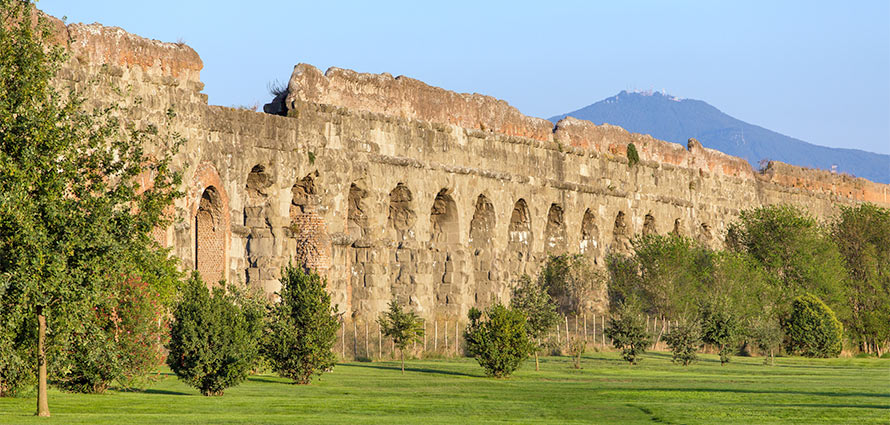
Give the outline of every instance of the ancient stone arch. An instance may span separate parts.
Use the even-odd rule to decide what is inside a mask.
[[[547,218],[544,235],[545,244],[544,249],[545,253],[558,254],[566,251],[566,232],[563,208],[554,202],[550,207]]]
[[[595,216],[591,209],[587,208],[583,216],[581,226],[581,235],[579,248],[579,252],[583,255],[593,257],[595,262],[598,248],[599,231],[596,223]]]
[[[224,210],[223,200],[215,186],[208,186],[201,194],[194,220],[195,226],[195,262],[194,267],[200,274],[205,283],[212,285],[225,278],[226,252],[225,248],[226,236],[226,231],[223,218]]]
[[[682,221],[680,218],[676,218],[674,222],[674,225],[673,229],[671,233],[672,233],[679,236],[684,234],[683,233],[682,226]]]
[[[268,214],[269,198],[273,180],[264,165],[258,164],[253,166],[246,179],[245,190],[247,197],[243,211],[244,225],[248,230],[245,250],[248,267],[244,274],[245,282],[249,284],[255,284],[263,286],[277,280],[279,271],[274,263],[276,238]]]
[[[496,223],[496,217],[493,204],[483,193],[477,197],[474,214],[470,223],[469,241],[474,269],[475,290],[473,296],[473,300],[476,306],[481,307],[488,306],[497,295],[496,281],[497,271],[496,259],[493,253],[493,236]]]
[[[613,234],[613,241],[611,247],[611,252],[622,254],[628,253],[632,250],[632,246],[630,239],[632,235],[632,231],[628,228],[626,217],[624,211],[619,211],[616,216],[614,223]]]
[[[389,206],[387,224],[387,228],[388,232],[395,241],[414,240],[415,236],[414,231],[414,226],[416,222],[416,214],[413,208],[413,197],[412,193],[404,183],[398,183],[396,187],[389,193]]]
[[[368,219],[364,203],[364,199],[368,196],[368,192],[354,182],[350,187],[347,199],[347,232],[350,240],[360,245],[366,245],[368,234]]]
[[[448,245],[455,245],[459,243],[459,226],[457,209],[456,204],[451,195],[449,189],[442,189],[437,193],[430,211],[430,240],[435,246]]]
[[[645,215],[644,220],[642,232],[644,236],[651,234],[657,234],[654,215],[650,212]]]
[[[290,209],[290,230],[295,243],[293,254],[294,263],[314,270],[323,274],[331,267],[331,241],[327,232],[327,228],[324,218],[316,212],[316,189],[315,180],[319,175],[317,171],[307,175],[292,186],[292,199]]]
[[[527,260],[530,252],[532,237],[530,215],[526,201],[521,198],[514,204],[509,225],[509,235],[508,248],[521,260]]]

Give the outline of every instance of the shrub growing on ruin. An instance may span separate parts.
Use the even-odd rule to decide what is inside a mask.
[[[280,301],[273,307],[269,319],[267,335],[264,341],[264,354],[273,369],[281,376],[292,380],[298,384],[309,384],[313,375],[318,375],[331,369],[336,363],[336,357],[332,350],[339,324],[335,306],[331,306],[331,298],[326,289],[326,283],[316,272],[304,271],[302,267],[288,265],[283,271],[281,281]]]
[[[169,349],[167,364],[182,381],[200,390],[201,394],[207,396],[221,396],[225,389],[237,385],[246,379],[259,358],[259,342],[262,331],[262,310],[253,302],[246,300],[233,288],[215,287],[213,291],[208,290],[196,271],[185,285],[182,299],[175,309],[171,326]]]
[[[410,343],[422,341],[424,333],[423,321],[413,312],[403,310],[396,300],[392,300],[389,304],[389,310],[381,314],[378,321],[383,334],[393,340],[395,347],[399,349],[401,364],[401,371],[404,375],[404,352]]]
[[[809,357],[836,357],[841,353],[843,332],[842,326],[831,309],[818,298],[810,294],[806,294],[796,298],[792,303],[791,313],[784,323],[784,328],[787,335],[787,351]]]
[[[694,320],[681,320],[675,325],[671,327],[670,331],[665,334],[664,338],[672,353],[672,358],[673,362],[687,366],[697,360],[697,351],[702,344],[700,325]]]
[[[622,351],[622,358],[632,364],[636,364],[641,356],[651,344],[651,335],[647,332],[645,322],[637,302],[631,299],[620,303],[610,318],[605,331],[605,335],[610,338],[614,347]]]
[[[539,370],[539,352],[546,344],[545,338],[556,326],[560,320],[556,310],[558,306],[540,280],[533,280],[527,275],[523,275],[512,292],[511,307],[525,314],[528,334],[533,343],[533,352],[535,360],[535,371]]]
[[[633,166],[640,162],[640,158],[637,149],[633,143],[629,143],[626,148],[626,154],[628,161],[628,166]]]
[[[709,302],[705,302],[700,308],[699,315],[699,322],[701,329],[702,341],[715,347],[719,350],[721,365],[729,362],[731,353],[735,347],[734,345],[739,333],[739,324],[734,314],[726,301],[722,299]]]
[[[515,309],[510,309],[498,302],[486,310],[484,314],[476,308],[472,308],[468,315],[470,322],[464,334],[467,345],[467,352],[476,358],[477,362],[482,366],[488,376],[499,378],[507,377],[513,373],[533,349],[533,344],[528,335],[525,314]]]

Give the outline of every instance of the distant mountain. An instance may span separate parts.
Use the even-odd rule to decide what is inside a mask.
[[[844,172],[876,182],[890,183],[890,155],[880,154],[854,149],[831,148],[808,143],[734,118],[703,101],[679,98],[656,92],[631,92],[623,91],[617,95],[572,112],[550,118],[554,123],[567,116],[591,121],[597,124],[607,123],[620,126],[632,132],[649,134],[656,138],[686,145],[688,138],[696,138],[706,147],[745,159],[756,168],[761,159],[775,160],[799,166],[830,170],[833,165],[837,165],[837,172]]]

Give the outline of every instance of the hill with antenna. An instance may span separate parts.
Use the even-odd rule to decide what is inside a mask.
[[[646,91],[623,91],[618,94],[580,109],[550,118],[554,123],[567,116],[591,121],[597,124],[607,123],[620,126],[630,131],[651,135],[656,138],[682,144],[690,138],[696,138],[706,147],[745,159],[756,168],[761,160],[775,160],[799,166],[830,170],[865,178],[875,182],[890,183],[890,155],[879,154],[855,149],[833,148],[811,144],[734,118],[701,100],[683,99],[660,92]]]

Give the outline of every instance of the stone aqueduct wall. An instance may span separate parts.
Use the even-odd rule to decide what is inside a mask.
[[[685,147],[608,126],[568,118],[554,127],[547,121],[522,115],[503,101],[486,96],[452,93],[412,79],[332,69],[325,74],[308,65],[297,65],[286,95],[267,107],[285,116],[208,105],[199,76],[202,62],[189,46],[148,40],[108,26],[57,23],[59,38],[70,46],[71,60],[59,75],[60,83],[80,89],[95,103],[124,102],[131,120],[142,124],[163,122],[171,109],[176,115],[169,127],[188,138],[175,162],[183,171],[188,196],[177,204],[180,220],[159,235],[183,259],[185,268],[199,270],[210,282],[223,278],[276,291],[280,267],[290,261],[303,261],[326,274],[335,301],[348,318],[371,319],[394,297],[410,302],[425,318],[463,318],[469,307],[508,297],[508,285],[521,273],[533,273],[548,253],[581,252],[600,265],[609,251],[626,250],[634,233],[678,231],[718,246],[727,225],[743,209],[782,201],[799,205],[824,218],[834,213],[836,204],[866,200],[890,206],[888,185],[775,163],[759,174],[741,159],[704,148],[693,140]],[[636,143],[642,162],[630,167],[624,154],[628,142]]]

